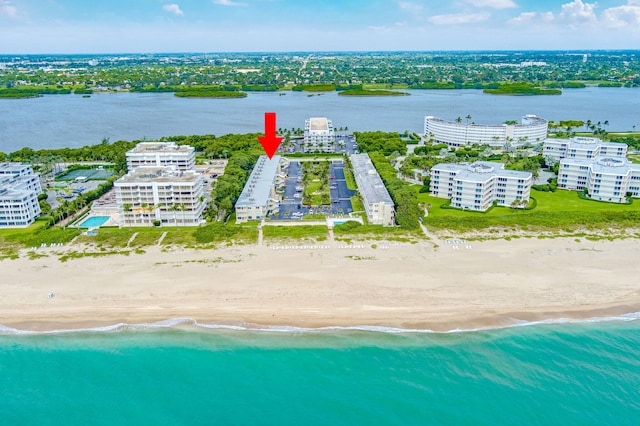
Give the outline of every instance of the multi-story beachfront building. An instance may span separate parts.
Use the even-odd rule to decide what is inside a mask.
[[[304,141],[304,152],[314,152],[318,151],[323,152],[335,152],[335,132],[331,121],[324,117],[313,117],[305,120]]]
[[[628,144],[611,142],[606,142],[594,137],[574,137],[570,139],[546,139],[543,145],[543,156],[557,162],[563,158],[570,158],[591,160],[600,157],[626,157],[628,149]]]
[[[368,154],[365,153],[361,154],[354,154],[349,157],[359,192],[361,196],[369,223],[374,224],[380,224],[384,226],[393,226],[395,223],[395,211],[394,204],[389,194],[371,160]]]
[[[120,226],[149,226],[154,225],[154,221],[159,221],[161,225],[192,226],[199,225],[202,221],[205,208],[204,180],[201,174],[191,170],[183,171],[173,167],[142,166],[134,169],[126,175],[115,181],[116,202],[120,212]]]
[[[178,145],[173,142],[141,142],[134,148],[126,153],[127,165],[128,170],[131,171],[137,167],[144,166],[173,166],[180,170],[191,170],[195,168],[195,153],[193,147],[186,145]]]
[[[558,187],[563,189],[576,190],[582,190],[586,188],[590,197],[595,200],[620,203],[626,202],[626,194],[630,193],[631,197],[640,197],[640,164],[633,164],[623,157],[600,157],[593,159],[565,158],[561,160],[558,176]]]
[[[505,170],[503,163],[478,161],[471,164],[464,163],[458,164],[447,163],[443,164],[438,164],[431,168],[430,192],[433,196],[451,199],[450,206],[468,210],[485,211],[491,207],[494,202],[501,206],[514,206],[514,202],[519,202],[518,207],[526,207],[530,197],[530,191],[533,179],[532,174],[528,172]]]
[[[42,191],[39,175],[33,172],[32,166],[16,163],[0,163],[0,227],[26,227],[35,221],[41,212],[40,206],[38,200],[38,196]]]
[[[482,145],[486,144],[495,147],[502,147],[508,142],[513,146],[521,146],[527,143],[535,144],[543,141],[547,138],[548,125],[547,121],[534,115],[526,115],[522,117],[521,124],[510,124],[482,125],[463,122],[453,122],[430,116],[425,116],[424,133],[426,138],[431,139],[436,143],[443,143],[455,148],[462,146],[476,144]]]
[[[277,213],[279,206],[279,200],[275,190],[276,184],[284,182],[285,176],[281,171],[281,162],[287,161],[276,154],[270,161],[265,155],[260,156],[249,177],[235,205],[236,217],[236,222],[239,223],[251,220],[261,220],[266,217],[268,213]]]

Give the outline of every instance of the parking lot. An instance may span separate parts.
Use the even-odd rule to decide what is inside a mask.
[[[331,208],[331,214],[347,214],[353,212],[353,210],[350,197],[354,195],[356,191],[348,189],[344,174],[344,163],[340,161],[340,162],[335,161],[331,163],[329,174],[330,184]]]
[[[347,214],[353,211],[350,199],[356,191],[348,189],[344,175],[344,162],[335,160],[331,162],[329,170],[329,189],[331,201],[330,205],[310,206],[302,204],[302,170],[301,163],[297,161],[290,161],[286,178],[284,184],[280,189],[282,197],[282,201],[280,202],[279,213],[269,216],[274,220],[299,220],[309,214],[319,214],[323,215],[336,214]]]
[[[334,146],[336,153],[342,153],[348,155],[355,153],[358,153],[358,148],[355,136],[344,134],[336,134]],[[288,149],[281,145],[281,146],[278,150],[279,153],[286,154],[292,154],[297,152],[304,153],[304,141],[302,137],[296,137],[295,139],[291,138]]]
[[[302,172],[301,163],[292,160],[289,164],[286,178],[282,190],[283,192],[278,215],[271,215],[271,219],[280,220],[301,219],[304,215],[309,214],[310,210],[307,206],[302,206]]]

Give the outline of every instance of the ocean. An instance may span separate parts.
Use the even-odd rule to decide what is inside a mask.
[[[100,330],[45,334],[22,334],[0,326],[0,425],[181,425],[302,425],[370,425],[479,424],[636,425],[640,418],[640,313],[617,318],[594,321],[541,323],[497,329],[442,333],[377,329],[335,329],[307,330],[292,328],[257,330],[198,326],[189,321],[132,327],[122,325]]]

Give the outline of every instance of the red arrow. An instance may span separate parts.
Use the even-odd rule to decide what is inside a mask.
[[[283,138],[276,135],[276,112],[265,112],[265,137],[257,137],[264,150],[269,159],[271,159],[278,148]]]

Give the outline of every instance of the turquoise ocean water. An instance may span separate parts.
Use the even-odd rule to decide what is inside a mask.
[[[346,329],[261,331],[210,328],[187,325],[166,328],[122,327],[99,331],[33,335],[17,334],[6,328],[0,338],[0,424],[4,425],[225,424],[241,425],[262,424],[290,425],[307,424],[481,424],[636,425],[640,423],[640,322],[635,314],[618,320],[560,324],[542,324],[491,330],[446,333],[375,331]]]

